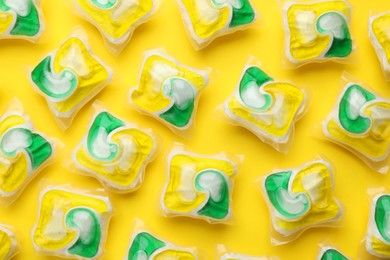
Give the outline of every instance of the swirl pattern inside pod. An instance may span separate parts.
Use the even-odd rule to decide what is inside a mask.
[[[156,5],[153,0],[74,0],[78,10],[82,13],[84,17],[96,26],[110,43],[117,44],[125,43],[131,36],[135,28],[146,19],[153,11]]]
[[[178,62],[161,54],[151,53],[147,55],[142,68],[139,86],[131,92],[130,99],[139,109],[157,118],[171,127],[176,130],[183,130],[188,129],[191,125],[193,120],[193,116],[196,110],[196,106],[200,93],[208,85],[208,78],[206,74],[200,71],[195,70],[179,64]]]
[[[139,231],[134,234],[128,250],[128,254],[126,259],[130,260],[147,259],[175,259],[196,260],[198,259],[197,255],[189,249],[179,247],[168,242],[162,240],[147,231]]]
[[[46,166],[48,162],[54,155],[54,143],[43,135],[35,131],[27,118],[22,114],[18,112],[12,112],[4,114],[0,119],[0,198],[6,203],[12,202],[27,184],[40,170]]]
[[[161,202],[164,213],[173,216],[186,216],[196,218],[204,219],[210,222],[223,222],[229,220],[231,216],[232,179],[237,172],[235,163],[224,157],[209,157],[197,155],[181,151],[174,151],[169,155],[168,162],[168,182],[165,188]]]
[[[387,80],[390,80],[390,32],[389,34],[390,28],[390,11],[370,18],[369,31],[369,35],[373,46],[376,51],[377,55],[382,67],[384,73]]]
[[[35,0],[0,0],[0,38],[18,38],[33,39],[39,37],[43,29],[42,16],[41,18],[40,10]]]
[[[60,257],[74,258],[93,259],[99,257],[102,253],[102,246],[107,232],[106,231],[111,214],[111,204],[108,197],[92,195],[84,193],[78,193],[67,189],[54,187],[55,188],[47,188],[41,193],[38,220],[33,232],[32,238],[35,249],[39,252]]]
[[[42,60],[33,70],[30,75],[33,84],[41,95],[45,98],[51,110],[64,128],[66,128],[70,125],[74,115],[91,99],[101,91],[111,80],[111,71],[96,57],[92,53],[82,39],[73,35],[61,45],[59,49]]]
[[[322,129],[325,136],[343,146],[351,149],[370,161],[375,162],[380,162],[385,160],[389,156],[390,136],[390,101],[386,100],[364,88],[359,84],[349,82],[343,89],[335,108],[324,122]]]
[[[341,207],[333,194],[333,181],[330,164],[323,160],[317,160],[306,164],[298,168],[272,173],[267,176],[263,179],[262,187],[271,212],[273,226],[276,231],[284,236],[289,236],[305,229],[334,221],[340,218],[342,211]]]
[[[0,259],[4,260],[8,260],[12,258],[18,251],[18,242],[14,233],[14,232],[7,227],[3,225],[0,224]]]
[[[368,252],[372,255],[383,258],[390,258],[390,236],[389,232],[390,224],[389,220],[390,210],[390,195],[382,193],[375,196],[372,203],[366,239],[366,248]]]
[[[192,38],[198,47],[202,48],[211,42],[211,41],[219,36],[233,32],[246,26],[254,22],[257,16],[250,0],[177,0],[181,9],[182,15],[187,28],[190,33]]]
[[[131,191],[139,187],[143,179],[143,173],[144,169],[154,152],[156,145],[154,137],[147,133],[125,122],[106,111],[101,111],[95,114],[86,136],[74,152],[73,159],[77,167],[102,182],[106,187],[115,191],[122,192]]]
[[[320,249],[322,250],[321,251],[317,258],[319,260],[349,260],[349,258],[348,258],[339,251],[337,249],[330,247],[324,247]]]
[[[352,39],[350,33],[349,25],[351,8],[346,1],[334,0],[329,1],[320,1],[308,3],[290,3],[286,4],[284,17],[285,21],[286,41],[286,54],[289,61],[296,64],[301,63],[305,63],[313,61],[323,61],[329,59],[340,59],[348,57],[352,53],[353,49]]]
[[[303,114],[306,101],[306,96],[304,91],[288,83],[275,81],[259,68],[255,66],[248,66],[244,71],[239,84],[232,97],[227,100],[224,105],[224,111],[235,122],[251,131],[264,141],[271,144],[275,149],[280,150],[282,145],[288,142],[295,122]]]

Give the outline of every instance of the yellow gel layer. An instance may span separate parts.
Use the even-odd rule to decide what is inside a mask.
[[[72,37],[61,46],[54,56],[53,65],[54,72],[59,74],[65,69],[71,69],[62,65],[63,60],[72,58],[76,62],[83,62],[87,67],[87,75],[80,75],[79,71],[72,71],[78,76],[78,84],[76,89],[72,95],[63,101],[52,103],[53,108],[60,113],[68,113],[77,108],[83,100],[96,91],[98,91],[102,84],[108,80],[110,76],[108,70],[93,57],[83,42],[78,37]]]
[[[286,231],[291,231],[310,226],[310,225],[322,223],[333,219],[340,215],[341,210],[333,195],[333,188],[332,177],[328,168],[325,164],[319,163],[314,163],[304,168],[296,174],[291,186],[292,191],[294,194],[303,193],[309,197],[311,203],[309,211],[301,219],[294,221],[287,221],[280,218],[276,218],[276,225],[280,228]],[[315,186],[312,191],[306,190],[303,184],[303,179],[312,174],[316,174],[310,178],[320,178],[320,183]]]
[[[165,96],[162,91],[162,85],[165,80],[172,77],[179,77],[185,79],[190,82],[195,89],[199,91],[205,87],[206,82],[203,76],[168,59],[158,55],[153,55],[148,57],[142,69],[141,77],[139,87],[133,91],[131,97],[133,102],[142,109],[149,112],[154,113],[164,110],[170,107],[171,103],[171,99]],[[171,72],[166,78],[161,78],[155,79],[156,75],[152,74],[160,67],[169,67]]]
[[[45,192],[41,198],[38,222],[33,234],[33,242],[39,247],[46,250],[58,250],[69,247],[77,236],[77,231],[69,229],[65,226],[65,215],[70,210],[77,207],[87,207],[97,212],[100,216],[109,214],[111,210],[109,204],[101,198],[97,197],[74,193],[65,190],[53,189]],[[62,214],[61,229],[66,232],[62,238],[52,239],[45,234],[47,229],[56,228],[53,224],[57,222],[52,215]]]
[[[303,103],[305,98],[304,93],[299,89],[287,83],[276,83],[272,82],[265,85],[262,88],[265,92],[271,95],[273,101],[269,108],[263,111],[255,111],[246,107],[236,98],[232,98],[228,103],[228,107],[232,114],[249,122],[254,126],[271,135],[277,137],[282,137],[288,134],[297,114]],[[276,113],[271,112],[275,106],[275,101],[278,97],[283,99],[282,106]],[[272,117],[271,123],[267,124],[266,121],[257,119],[263,117],[269,117],[270,113]],[[282,124],[280,125],[275,124],[276,118],[282,118]]]
[[[0,259],[9,259],[7,258],[11,253],[12,241],[9,235],[4,231],[0,230]]]
[[[30,170],[29,163],[29,159],[27,155],[23,152],[18,152],[15,157],[11,158],[1,158],[0,163],[0,190],[7,193],[11,193],[16,191],[26,180],[28,174]],[[6,131],[14,127],[22,125],[26,123],[26,120],[22,116],[18,115],[10,115],[2,120],[0,123],[0,136],[4,135]]]
[[[386,14],[376,18],[372,23],[372,30],[374,33],[377,40],[386,54],[386,59],[389,64],[390,62],[390,32],[389,34],[390,28],[390,14]]]
[[[214,169],[223,172],[228,177],[232,177],[235,173],[235,168],[233,164],[228,161],[209,158],[204,158],[183,154],[177,154],[170,160],[169,177],[169,181],[163,200],[165,207],[173,211],[181,213],[189,213],[205,203],[207,199],[207,195],[203,192],[197,191],[193,185],[193,189],[196,196],[193,201],[185,201],[181,198],[180,191],[180,187],[182,180],[182,171],[187,167],[195,167],[196,174],[197,173],[207,169]]]
[[[377,254],[379,254],[383,256],[390,256],[390,245],[386,243],[385,243],[379,239],[375,236],[371,236],[370,243],[371,241],[370,245],[371,249]]]
[[[99,174],[102,177],[117,184],[125,187],[133,184],[137,179],[139,177],[140,171],[145,164],[145,162],[154,148],[154,139],[147,134],[137,129],[123,129],[116,132],[112,136],[113,143],[117,144],[119,148],[118,155],[112,161],[104,162],[100,160],[96,160],[85,148],[83,145],[79,147],[76,153],[76,161],[95,174]],[[129,160],[131,163],[131,168],[123,170],[118,163],[118,158],[122,157],[123,148],[120,141],[124,138],[130,138],[136,145],[136,153]]]
[[[230,21],[231,11],[228,6],[226,6],[219,8],[214,5],[211,0],[179,0],[183,3],[190,18],[191,22],[194,32],[199,38],[206,39],[218,33],[222,29],[227,26]],[[218,13],[215,19],[206,19],[205,13]],[[199,7],[202,6],[202,9]]]
[[[332,38],[330,35],[320,35],[316,29],[316,20],[321,15],[328,12],[339,12],[349,18],[350,12],[350,8],[344,1],[325,1],[320,3],[310,4],[294,4],[289,7],[287,11],[287,21],[290,32],[289,45],[289,51],[292,57],[296,60],[301,61],[313,59],[319,57],[328,50],[331,44]],[[303,33],[301,28],[296,25],[299,16],[306,12],[314,13],[313,30],[316,30],[316,37],[313,39],[307,39]]]
[[[1,35],[8,31],[13,24],[16,19],[16,18],[12,13],[0,11],[0,35]]]
[[[175,259],[196,260],[196,258],[192,253],[184,251],[169,249],[170,250],[165,250],[157,254],[152,258],[158,260]]]
[[[100,26],[102,30],[108,37],[116,40],[118,39],[120,40],[124,38],[128,37],[129,33],[134,29],[133,27],[144,17],[152,11],[154,5],[153,0],[132,0],[133,4],[128,4],[129,0],[120,0],[111,8],[105,10],[98,7],[92,4],[91,0],[77,0],[77,3],[84,12],[95,22]],[[127,7],[123,7],[124,4]]]
[[[347,146],[352,148],[363,155],[375,159],[381,159],[388,154],[388,148],[390,144],[390,139],[388,134],[381,137],[383,138],[378,138],[378,134],[374,134],[380,132],[380,128],[386,128],[386,132],[388,133],[388,126],[389,122],[385,125],[379,122],[380,126],[375,131],[371,128],[365,133],[361,135],[353,135],[345,130],[333,119],[332,119],[327,123],[326,128],[331,138]],[[365,110],[369,113],[371,105]],[[375,122],[372,124],[375,125]],[[388,104],[385,105],[389,106]]]

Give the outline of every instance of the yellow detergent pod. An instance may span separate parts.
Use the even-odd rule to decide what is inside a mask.
[[[0,119],[0,202],[7,205],[13,202],[20,194],[29,182],[33,178],[37,175],[39,171],[46,167],[54,155],[54,143],[43,135],[33,129],[31,122],[20,112],[6,112]]]
[[[295,234],[297,236],[304,230],[311,227],[320,226],[335,221],[341,217],[342,209],[333,193],[334,186],[330,164],[322,159],[307,163],[299,168],[272,173],[263,179],[262,187],[271,212],[273,226],[276,231],[283,236],[287,237]]]
[[[366,248],[369,253],[374,256],[382,258],[390,258],[390,239],[388,231],[389,224],[389,220],[388,216],[390,212],[390,195],[385,193],[380,193],[375,196],[372,203],[370,213],[366,239]]]
[[[279,151],[287,151],[286,145],[290,140],[294,124],[304,112],[306,100],[306,96],[304,91],[288,83],[282,82],[276,82],[263,71],[259,68],[255,66],[249,66],[245,68],[239,84],[234,93],[224,104],[224,111],[235,123],[246,128],[254,133],[263,141],[270,144]]]
[[[74,0],[77,8],[84,18],[89,21],[98,28],[107,41],[115,45],[126,44],[135,29],[149,17],[155,8],[156,5],[155,0],[109,0],[111,1],[103,0]]]
[[[369,29],[369,34],[371,42],[375,50],[381,65],[382,69],[387,80],[390,80],[390,33],[389,35],[390,27],[390,11],[370,18]]]
[[[386,100],[379,96],[364,88],[360,85],[349,81],[344,88],[336,104],[336,106],[323,123],[322,130],[326,137],[338,144],[351,150],[361,156],[366,162],[379,163],[384,161],[388,158],[390,142],[390,101]]]
[[[322,1],[299,3],[287,3],[284,9],[284,18],[286,37],[286,55],[289,61],[294,64],[302,64],[317,61],[323,61],[331,59],[345,59],[352,53],[353,49],[352,39],[350,33],[349,24],[351,12],[351,7],[346,1],[338,0],[332,0],[328,1]]]
[[[198,258],[196,254],[194,249],[180,247],[163,240],[155,236],[149,232],[145,230],[140,230],[135,232],[131,240],[126,259],[131,260],[137,260],[142,257],[145,259],[154,259],[159,260],[174,259],[197,260]]]
[[[19,249],[19,244],[13,231],[8,227],[4,225],[0,224],[0,259],[4,260],[8,260],[10,259],[18,253]]]
[[[195,70],[179,64],[178,62],[161,54],[150,52],[147,56],[144,62],[141,73],[139,86],[131,92],[130,97],[133,104],[142,111],[158,119],[173,129],[178,130],[186,130],[191,126],[196,109],[197,102],[201,91],[208,85],[208,78],[206,74],[200,71]]]
[[[184,22],[197,48],[202,48],[207,46],[211,41],[220,36],[231,33],[238,30],[243,29],[256,20],[256,13],[250,0],[221,1],[209,0],[177,0],[179,4]]]
[[[0,39],[25,39],[31,41],[36,40],[41,34],[44,28],[42,12],[39,4],[39,0],[2,0],[0,3]]]
[[[32,235],[33,244],[37,252],[60,257],[83,259],[95,259],[102,254],[104,240],[107,233],[107,229],[112,210],[110,200],[105,196],[90,195],[86,193],[81,193],[58,187],[48,187],[40,194],[40,202],[38,216],[38,220]]]
[[[203,219],[212,222],[220,222],[227,221],[231,216],[232,179],[237,172],[235,163],[224,157],[210,157],[193,154],[181,151],[172,151],[168,159],[168,178],[161,202],[164,213],[171,216],[185,216]]]
[[[142,182],[146,165],[150,160],[156,148],[156,142],[154,137],[132,125],[116,117],[107,111],[103,110],[96,113],[86,135],[83,140],[77,147],[73,156],[73,160],[77,168],[101,181],[104,186],[111,190],[119,192],[129,192],[139,187]]]
[[[32,83],[40,94],[45,98],[52,112],[63,128],[69,127],[74,116],[85,104],[102,90],[111,80],[112,75],[110,69],[96,57],[92,53],[82,39],[73,35],[61,45],[59,49],[41,61],[30,74]]]

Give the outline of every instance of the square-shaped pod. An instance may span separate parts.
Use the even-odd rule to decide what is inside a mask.
[[[285,170],[277,170],[267,175],[261,179],[261,188],[269,208],[271,217],[272,227],[271,244],[281,244],[289,242],[297,238],[303,232],[309,228],[327,226],[334,226],[337,220],[339,220],[342,214],[342,207],[334,195],[334,183],[331,165],[326,161],[321,158],[308,162],[299,167]]]
[[[232,203],[233,179],[237,172],[237,167],[233,157],[223,154],[212,156],[200,155],[177,148],[172,150],[168,156],[167,181],[161,199],[161,205],[163,212],[166,216],[184,216],[206,220],[210,223],[228,223],[232,216]]]
[[[388,162],[390,147],[390,100],[379,95],[365,86],[365,83],[357,81],[353,79],[345,78],[341,92],[332,111],[322,123],[322,131],[326,138],[350,151],[355,154],[365,162],[368,166],[377,171],[383,173],[387,173],[389,166]]]
[[[197,70],[183,65],[159,51],[149,51],[146,55],[139,77],[139,85],[130,92],[130,101],[139,110],[157,119],[166,125],[176,133],[182,133],[190,128],[193,122],[196,111],[197,105],[201,92],[208,85],[208,77],[206,71]]]
[[[157,146],[155,138],[151,133],[141,129],[134,125],[114,115],[102,106],[95,102],[94,107],[94,114],[87,132],[83,139],[76,148],[73,154],[73,159],[74,167],[80,170],[87,175],[95,178],[111,191],[123,193],[133,191],[139,187],[143,181],[145,168],[152,158]]]
[[[230,119],[233,124],[241,126],[251,131],[262,141],[270,145],[280,152],[287,152],[293,138],[294,125],[304,114],[307,103],[307,96],[304,90],[286,82],[275,80],[267,74],[257,65],[251,63],[246,65],[243,72],[238,85],[234,91],[233,95],[227,99],[223,106],[224,112]]]
[[[44,97],[52,113],[62,129],[68,128],[71,124],[74,117],[81,108],[96,95],[111,81],[112,75],[111,70],[101,61],[95,56],[89,48],[83,35],[79,36],[75,34],[63,42],[58,49],[46,57],[31,71],[30,76],[31,82],[33,86],[40,95]]]
[[[347,61],[351,56],[354,50],[353,43],[350,31],[351,7],[347,1],[339,0],[328,0],[326,1],[315,1],[309,2],[299,1],[286,3],[284,7],[285,53],[288,64],[295,67],[313,62],[322,62],[330,60],[335,61]]]
[[[104,195],[95,195],[91,193],[63,187],[46,187],[41,193],[39,199],[38,218],[32,234],[32,239],[35,250],[39,253],[46,255],[77,259],[96,259],[102,255],[103,251],[103,246],[107,233],[108,226],[112,211],[111,203],[108,197]]]

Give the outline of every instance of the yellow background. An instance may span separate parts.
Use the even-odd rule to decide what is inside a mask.
[[[377,59],[368,38],[368,18],[371,10],[375,12],[390,10],[390,2],[386,0],[351,0],[353,8],[352,32],[360,59],[355,65],[343,65],[331,63],[311,65],[295,70],[284,70],[281,65],[284,35],[280,7],[276,0],[252,0],[261,20],[259,27],[221,38],[202,51],[194,51],[187,36],[175,0],[163,0],[158,11],[151,21],[136,30],[128,46],[119,57],[112,56],[104,47],[101,36],[97,29],[74,14],[70,6],[70,0],[47,0],[42,2],[46,25],[43,42],[37,45],[22,41],[0,41],[0,109],[4,109],[12,97],[16,96],[23,102],[26,111],[38,130],[62,140],[67,146],[61,158],[33,180],[14,204],[7,208],[0,208],[0,221],[16,227],[23,233],[22,250],[15,259],[51,259],[51,257],[35,256],[30,237],[32,228],[37,218],[39,183],[46,178],[57,184],[71,183],[75,187],[95,189],[101,187],[95,179],[75,174],[63,166],[63,162],[69,159],[72,151],[85,133],[90,113],[90,102],[77,116],[73,124],[66,132],[62,132],[55,122],[43,98],[34,91],[29,82],[27,74],[43,57],[56,48],[72,31],[75,26],[80,25],[87,31],[91,47],[114,71],[113,82],[97,96],[116,115],[147,128],[152,128],[164,142],[155,161],[147,167],[145,180],[139,191],[126,195],[109,194],[115,210],[110,226],[104,259],[121,259],[125,256],[131,234],[131,226],[135,217],[142,219],[155,234],[172,242],[184,246],[196,246],[208,255],[207,259],[215,259],[216,244],[224,244],[234,251],[254,255],[274,255],[284,259],[315,259],[319,249],[318,244],[326,240],[330,241],[350,257],[355,258],[366,230],[369,204],[366,190],[372,186],[384,186],[390,189],[390,175],[381,175],[369,169],[364,163],[347,151],[331,143],[313,138],[312,130],[330,111],[339,92],[341,74],[345,71],[366,82],[379,93],[390,98],[390,83],[385,82]],[[318,154],[326,156],[335,165],[335,193],[344,207],[344,222],[341,228],[328,228],[312,229],[306,232],[295,241],[286,245],[274,247],[270,244],[270,221],[268,207],[253,181],[276,168],[295,168]],[[165,179],[166,153],[175,141],[183,142],[190,150],[200,153],[213,154],[224,151],[246,155],[235,179],[233,202],[235,221],[234,225],[211,225],[203,221],[184,218],[165,218],[160,213],[158,204]],[[282,155],[247,131],[218,120],[213,115],[213,110],[229,96],[235,87],[249,54],[260,60],[266,72],[276,79],[288,80],[299,86],[307,87],[311,93],[311,101],[309,110],[303,119],[296,125],[293,145],[287,155]],[[196,117],[194,135],[188,140],[180,139],[154,119],[142,115],[125,105],[130,86],[136,86],[144,51],[165,46],[168,53],[183,63],[198,68],[211,67],[216,70],[211,79],[210,84],[201,97]]]

